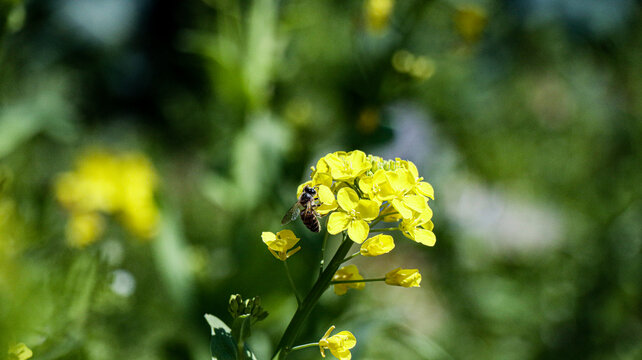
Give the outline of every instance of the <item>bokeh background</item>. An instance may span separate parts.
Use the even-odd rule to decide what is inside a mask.
[[[399,266],[420,269],[424,277],[420,289],[405,289],[374,283],[339,298],[329,291],[315,310],[297,343],[314,342],[332,323],[357,335],[354,359],[642,359],[642,2],[633,0],[329,0],[194,0],[186,1],[118,0],[0,0],[0,354],[12,343],[23,342],[41,359],[209,359],[209,329],[202,315],[210,312],[227,321],[226,304],[230,293],[261,297],[271,315],[255,328],[251,344],[261,359],[267,359],[296,307],[281,266],[260,242],[261,231],[279,231],[281,216],[296,199],[296,186],[309,177],[309,167],[329,151],[358,149],[387,158],[399,157],[413,161],[437,192],[433,206],[437,244],[431,249],[399,237],[393,254],[356,261],[365,276],[375,277]],[[298,223],[290,227],[301,236],[302,250],[289,263],[302,290],[314,282],[320,239]],[[292,359],[315,359],[319,354],[313,349],[293,354]]]

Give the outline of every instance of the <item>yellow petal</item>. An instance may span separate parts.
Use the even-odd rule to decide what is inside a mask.
[[[416,184],[416,191],[420,194],[428,197],[434,200],[434,190],[431,184],[430,184],[426,182],[420,182]]]
[[[405,162],[407,168],[415,179],[419,177],[418,170],[416,166],[412,161],[409,160]]]
[[[330,174],[326,173],[318,172],[313,176],[312,183],[315,186],[320,185],[331,186],[332,182],[332,178]]]
[[[396,209],[403,219],[410,219],[412,216],[412,210],[407,207],[404,203],[397,199],[392,199],[391,202],[392,206]]]
[[[335,294],[340,296],[346,294],[347,292],[348,287],[347,284],[335,284],[333,290]]]
[[[339,212],[334,212],[330,215],[328,220],[327,229],[330,234],[337,234],[343,231],[348,228],[348,225],[351,219],[346,213],[338,211]]]
[[[359,201],[359,197],[357,193],[352,189],[348,187],[344,187],[339,190],[337,194],[337,202],[341,208],[347,211],[353,210],[357,205]]]
[[[375,201],[369,200],[365,200],[361,199],[358,203],[355,209],[359,217],[365,220],[369,221],[375,219],[379,214],[379,204]]]
[[[354,220],[349,223],[348,228],[348,236],[355,242],[359,244],[363,243],[367,237],[369,232],[369,227],[367,223],[363,220]]]
[[[276,240],[276,234],[275,234],[271,232],[262,232],[261,236],[264,243],[267,244],[275,240]]]
[[[426,198],[420,195],[408,195],[403,198],[403,203],[409,208],[415,211],[420,213],[424,211],[428,206],[426,200]]]
[[[428,221],[428,222],[422,225],[422,227],[428,230],[432,231],[434,229],[434,225],[432,221]]]
[[[334,195],[328,186],[322,185],[321,186],[320,184],[318,193],[320,201],[325,204],[330,204],[334,203],[336,199],[335,199]]]
[[[285,246],[284,250],[287,250],[293,247],[300,239],[296,237],[296,236],[291,230],[285,229],[286,230],[279,231],[277,234],[277,238],[283,240],[285,244]]]
[[[416,228],[414,231],[414,240],[417,242],[427,246],[434,246],[436,242],[436,238],[434,233],[432,231],[421,228]]]
[[[344,347],[348,349],[353,348],[356,344],[357,343],[356,339],[352,333],[348,331],[342,331],[337,334],[337,336],[342,336],[344,337],[343,342]]]

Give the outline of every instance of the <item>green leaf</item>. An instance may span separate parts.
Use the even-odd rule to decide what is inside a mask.
[[[244,352],[245,357],[237,357],[236,343],[232,335],[232,330],[221,320],[215,316],[210,314],[205,314],[205,318],[212,329],[212,337],[210,347],[213,360],[225,360],[248,359],[256,360],[255,356],[245,343]]]
[[[237,350],[243,349],[245,345],[245,341],[251,334],[251,317],[250,313],[245,315],[242,315],[234,319],[232,326],[232,336],[236,342],[236,346]],[[243,359],[243,357],[240,358]]]

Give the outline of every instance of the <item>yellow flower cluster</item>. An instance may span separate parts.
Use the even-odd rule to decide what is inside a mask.
[[[319,160],[311,175],[311,180],[300,185],[298,189],[298,195],[307,185],[317,187],[320,204],[316,211],[321,215],[330,214],[327,225],[328,232],[335,235],[347,229],[349,238],[360,245],[367,239],[370,232],[370,225],[374,222],[399,222],[398,228],[406,237],[424,245],[433,246],[436,240],[433,232],[432,211],[428,204],[429,199],[434,199],[434,188],[419,176],[417,168],[411,161],[397,159],[387,160],[356,150],[349,152],[340,151],[328,154]]]
[[[149,160],[140,153],[115,154],[104,150],[95,149],[87,152],[78,159],[74,170],[60,175],[55,184],[55,192],[58,200],[71,214],[66,228],[68,241],[72,246],[83,247],[92,243],[104,232],[105,222],[102,214],[115,214],[125,227],[137,237],[147,239],[155,235],[159,221],[159,211],[154,199],[154,191],[157,185],[157,176]]]

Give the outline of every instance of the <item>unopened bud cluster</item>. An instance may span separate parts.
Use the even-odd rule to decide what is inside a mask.
[[[240,294],[235,294],[231,295],[228,306],[228,310],[234,319],[244,315],[250,315],[252,319],[252,323],[263,320],[270,314],[262,308],[261,303],[260,297],[254,297],[250,299],[243,300]]]

